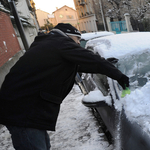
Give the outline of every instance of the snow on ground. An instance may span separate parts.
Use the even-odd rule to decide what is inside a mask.
[[[61,108],[57,123],[56,130],[57,131],[53,132],[48,131],[49,135],[50,135],[51,145],[51,150],[113,150],[113,146],[111,145],[105,140],[104,133],[102,133],[98,132],[99,128],[98,124],[96,120],[92,114],[91,110],[83,105],[81,102],[83,95],[77,85],[75,85],[69,95],[66,97],[61,106]],[[12,146],[10,135],[8,131],[4,126],[0,131],[0,150],[15,150]]]

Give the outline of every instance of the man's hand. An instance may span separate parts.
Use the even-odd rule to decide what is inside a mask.
[[[118,80],[118,82],[122,87],[124,89],[127,87],[129,87],[129,78],[125,75],[123,73],[122,77]]]

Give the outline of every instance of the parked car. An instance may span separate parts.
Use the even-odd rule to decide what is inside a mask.
[[[87,42],[87,41],[98,38],[106,36],[114,35],[114,33],[106,31],[101,31],[97,32],[85,33],[81,34],[80,46],[84,48],[85,48],[85,46]],[[87,89],[85,89],[85,86],[83,87],[84,82],[83,84],[81,77],[79,73],[78,72],[75,79],[75,83],[77,83],[83,94],[87,94]]]
[[[150,44],[150,32],[138,32],[136,33],[130,33],[114,35],[95,39],[91,40],[86,43],[86,48],[103,57],[109,61],[130,78],[130,87],[131,93],[126,95],[125,97],[121,98],[121,94],[123,90],[121,86],[116,81],[111,79],[104,75],[100,74],[88,74],[82,73],[82,79],[83,85],[88,94],[86,94],[82,101],[84,105],[93,109],[100,117],[110,134],[115,147],[118,150],[150,150],[150,112],[149,108],[150,104]]]
[[[114,35],[114,33],[106,31],[101,31],[97,32],[94,32],[81,34],[81,36],[80,45],[85,48],[85,46],[87,42],[87,41],[97,38],[111,35]]]

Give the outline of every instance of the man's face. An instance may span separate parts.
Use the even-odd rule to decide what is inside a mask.
[[[80,37],[69,35],[69,37],[73,39],[76,43],[80,45]]]

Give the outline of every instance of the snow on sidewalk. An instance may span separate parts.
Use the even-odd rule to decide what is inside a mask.
[[[72,90],[62,103],[60,112],[57,123],[56,130],[55,132],[50,133],[51,142],[52,150],[113,150],[113,147],[108,142],[104,141],[104,134],[98,132],[98,124],[96,120],[92,114],[91,109],[88,108],[84,106],[81,102],[83,95],[77,85],[75,85]]]
[[[113,146],[108,144],[108,142],[104,141],[104,134],[98,132],[98,125],[96,120],[92,114],[91,110],[83,105],[81,102],[83,95],[77,85],[75,85],[72,90],[69,94],[65,99],[61,105],[61,108],[57,123],[56,130],[55,132],[48,132],[50,136],[51,144],[51,150],[113,150]],[[9,133],[7,129],[4,127],[0,129],[0,150],[15,150],[12,146],[11,138]]]

